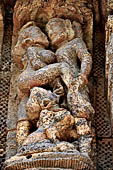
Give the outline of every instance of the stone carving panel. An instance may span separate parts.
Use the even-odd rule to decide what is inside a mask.
[[[91,49],[92,45],[91,42],[92,30],[91,26],[88,28],[87,18],[92,22],[92,15],[91,8],[86,7],[78,9],[80,2],[76,1],[76,7],[73,5],[74,1],[66,1],[66,3],[59,1],[57,4],[55,0],[50,2],[39,1],[39,4],[34,1],[30,3],[17,0],[15,8],[14,19],[14,35],[13,40],[12,55],[14,62],[12,69],[17,68],[19,73],[14,77],[13,81],[16,81],[16,86],[14,91],[15,95],[17,111],[16,113],[17,121],[15,122],[16,128],[16,132],[17,154],[8,155],[9,159],[6,162],[6,170],[14,169],[37,168],[41,167],[44,168],[49,168],[94,169],[93,163],[91,159],[92,150],[91,146],[93,135],[91,124],[91,118],[94,113],[94,110],[90,103],[87,84],[92,65],[92,57],[87,48],[87,45]],[[87,29],[89,30],[85,44],[84,38],[84,34]],[[23,8],[26,12],[26,6],[28,10],[27,16],[23,12]],[[84,20],[87,23],[85,28],[83,29]],[[86,20],[84,16],[87,12],[88,9],[88,15]],[[85,1],[81,2],[81,4],[85,6]],[[17,17],[18,12],[20,12],[20,16]],[[72,11],[76,11],[74,15]],[[25,16],[23,21],[23,16]]]
[[[27,0],[23,1],[24,0],[17,0],[16,3],[14,10],[14,22],[13,41],[13,46],[15,45],[18,37],[18,33],[21,27],[27,23],[29,21],[36,21],[36,22],[38,26],[43,28],[48,21],[52,18],[56,18],[54,17],[69,19],[72,21],[76,21],[76,22],[80,23],[83,29],[84,35],[84,40],[86,41],[87,47],[91,50],[92,50],[92,46],[93,28],[93,15],[92,10],[93,6],[92,1],[86,0],[80,0],[82,1],[76,0],[68,0],[64,1],[60,0],[39,0],[37,4],[37,0],[34,0],[31,2]]]

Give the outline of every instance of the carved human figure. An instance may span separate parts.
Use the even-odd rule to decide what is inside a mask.
[[[26,75],[26,76],[32,74],[34,70],[37,70],[47,65],[47,64],[55,62],[56,58],[55,59],[55,54],[51,51],[45,49],[47,46],[48,48],[49,43],[47,39],[47,36],[36,26],[34,22],[29,22],[25,25],[24,25],[20,31],[18,39],[18,41],[12,52],[13,58],[16,63],[18,67],[24,70],[22,74]],[[30,132],[30,124],[26,114],[25,106],[28,99],[28,92],[27,94],[25,90],[23,94],[23,92],[18,92],[18,97],[20,102],[18,106],[18,114],[17,133],[17,137],[18,145],[21,145]],[[27,133],[22,133],[25,131]],[[27,58],[29,58],[28,62],[27,59]],[[28,53],[29,55],[28,57],[27,55]]]
[[[26,53],[26,52],[29,47],[33,47],[29,50],[29,54],[32,61],[31,61],[33,65],[34,70],[43,67],[48,64],[55,62],[55,56],[53,52],[45,49],[46,48],[48,47],[49,43],[49,42],[46,35],[41,31],[39,27],[36,26],[35,22],[28,22],[28,23],[24,25],[21,29],[19,33],[19,35],[17,43],[12,51],[12,55],[15,62],[21,67],[18,68],[23,68],[23,57]],[[38,63],[35,63],[35,59],[37,62]],[[37,60],[36,59],[37,57]]]
[[[87,50],[85,44],[81,38],[77,38],[73,39],[74,37],[74,32],[72,28],[70,20],[64,20],[59,18],[55,18],[50,20],[46,27],[47,32],[49,37],[51,41],[51,45],[55,48],[60,48],[56,51],[57,61],[59,63],[49,64],[55,62],[55,55],[53,52],[43,49],[48,46],[48,41],[46,36],[42,33],[40,29],[34,25],[27,24],[21,29],[19,39],[13,53],[15,58],[15,61],[19,63],[23,68],[24,66],[24,71],[20,75],[18,82],[18,86],[19,92],[18,94],[21,101],[24,100],[25,94],[29,97],[27,105],[27,114],[30,119],[40,119],[46,131],[46,137],[53,140],[55,142],[57,141],[57,137],[61,139],[59,135],[59,130],[58,126],[59,124],[55,124],[54,120],[56,119],[55,112],[60,114],[58,119],[64,115],[64,121],[66,115],[69,116],[71,111],[72,116],[75,118],[77,132],[79,139],[79,148],[80,152],[86,153],[90,153],[91,134],[91,130],[87,121],[90,120],[90,116],[94,111],[89,101],[88,94],[86,90],[87,78],[90,72],[91,68],[92,61],[91,56]],[[30,89],[41,86],[48,85],[52,84],[57,79],[61,78],[63,82],[66,87],[67,99],[67,104],[70,111],[65,110],[64,108],[60,108],[57,102],[57,108],[59,111],[52,111],[52,118],[51,115],[51,110],[49,111],[41,108],[40,104],[43,100],[39,102],[37,98],[33,108],[28,107],[28,102],[30,106],[31,96],[35,99],[35,95],[31,89],[30,98],[29,95]],[[50,127],[52,122],[48,120],[48,126],[44,121],[44,115],[48,117],[50,114],[50,120],[53,118],[53,123],[55,126]],[[78,75],[79,70],[77,66],[77,56],[81,61],[81,69]],[[65,131],[67,127],[69,130],[72,125],[69,121],[66,127],[64,123],[63,124]],[[53,128],[56,131],[52,134],[49,130]],[[18,48],[22,49],[22,54],[19,54]],[[50,96],[49,92],[42,90]],[[61,91],[63,86],[60,86]],[[35,37],[34,34],[34,29],[35,30]],[[18,137],[19,135],[19,129],[18,131]],[[22,105],[22,101],[20,104]],[[38,114],[40,111],[40,115]],[[82,126],[80,125],[82,122]],[[24,141],[22,138],[22,142]]]
[[[77,139],[77,135],[75,126],[75,122],[74,118],[67,109],[61,108],[59,105],[59,96],[57,96],[54,92],[53,94],[50,90],[46,90],[43,88],[37,87],[33,87],[30,92],[30,96],[27,102],[26,107],[26,111],[29,118],[32,121],[34,118],[38,120],[37,123],[38,123],[37,125],[38,127],[42,126],[44,128],[47,138],[53,142],[56,143],[63,140],[64,141],[71,141],[71,137],[72,138],[76,140]],[[37,113],[37,115],[35,114],[33,113]]]
[[[72,70],[75,75],[76,76],[77,76],[79,71],[79,67],[77,65],[77,57],[81,62],[81,67],[80,72],[84,79],[88,79],[87,78],[91,70],[92,64],[92,59],[91,55],[88,51],[84,42],[81,38],[76,38],[76,36],[73,29],[72,30],[72,25],[70,21],[59,18],[52,18],[54,19],[50,19],[48,23],[46,25],[46,31],[48,34],[51,44],[52,48],[58,49],[56,51],[57,62],[64,62],[68,63]]]
[[[78,126],[80,122],[88,124],[87,120],[90,120],[91,116],[94,112],[94,110],[91,105],[89,99],[88,94],[88,90],[86,86],[88,82],[87,78],[91,70],[92,64],[92,59],[91,55],[88,51],[85,44],[81,38],[75,38],[76,34],[73,33],[72,28],[71,22],[60,18],[54,18],[49,20],[49,21],[46,25],[46,30],[48,34],[51,44],[52,47],[57,49],[56,54],[57,62],[64,62],[68,64],[75,78],[72,82],[74,83],[72,85],[71,82],[69,87],[68,85],[67,97],[67,101],[68,107],[72,114],[75,118],[77,125]],[[80,126],[78,131],[79,139],[79,143],[80,145],[84,145],[86,141],[92,142],[91,141],[91,132],[88,137],[84,131],[81,135],[82,126]],[[78,57],[81,62],[81,69],[78,68],[77,63],[77,59]],[[84,148],[80,147],[80,151],[84,153]],[[68,21],[68,27],[67,25],[67,21]],[[89,146],[89,144],[85,147]],[[85,152],[89,152],[87,151],[85,151]]]

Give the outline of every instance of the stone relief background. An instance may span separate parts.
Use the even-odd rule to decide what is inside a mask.
[[[87,149],[87,153],[93,150],[89,155],[93,161],[97,165],[97,169],[112,168],[111,164],[112,154],[112,139],[111,141],[112,131],[111,127],[112,119],[112,16],[109,16],[107,22],[107,16],[112,14],[112,2],[110,1],[105,2],[104,0],[100,2],[96,1],[60,1],[56,2],[55,0],[43,1],[19,1],[17,0],[14,8],[13,17],[12,55],[11,73],[7,71],[1,72],[1,77],[5,78],[5,72],[7,77],[11,74],[10,91],[8,108],[7,129],[7,139],[6,160],[18,153],[18,155],[11,160],[6,161],[7,169],[15,168],[22,169],[26,163],[24,161],[23,166],[20,162],[27,158],[28,163],[30,158],[37,161],[42,167],[43,165],[35,155],[31,158],[31,154],[35,151],[42,152],[40,156],[44,157],[43,151],[52,152],[60,151],[61,154],[66,151],[70,151],[74,160],[78,160],[82,159],[83,165],[80,161],[77,166],[82,169],[86,167],[90,169],[92,168],[91,162],[87,160],[88,156],[86,153],[83,160],[79,152],[83,152]],[[106,22],[106,77],[104,77],[104,53],[104,34],[104,26]],[[63,162],[63,165],[68,169],[75,168],[70,158],[70,162]],[[6,70],[7,66],[4,69],[4,66],[6,61],[1,56],[2,70]],[[6,1],[5,3],[11,7],[14,3],[14,1]],[[91,69],[92,61],[93,59],[93,65],[92,72],[90,73],[89,84],[87,79]],[[44,162],[46,170],[48,166],[54,166],[48,161],[49,163]],[[37,166],[36,163],[28,165],[29,169]],[[95,110],[95,115],[89,100],[89,95]],[[103,161],[104,153],[107,157],[107,162]],[[12,162],[16,160],[17,165],[13,167]],[[95,144],[95,135],[94,128],[96,131],[97,140]],[[56,167],[60,167],[61,165],[58,160]],[[55,154],[55,159],[62,155]],[[87,82],[90,92],[88,95]],[[92,140],[92,146],[87,148],[90,144]],[[77,61],[79,57],[81,64]],[[48,155],[45,159],[52,156]],[[74,156],[75,152],[78,157]],[[63,28],[59,27],[63,24]],[[105,89],[104,94],[102,88]],[[105,100],[107,96],[109,100]],[[43,144],[39,142],[43,140]],[[3,152],[1,148],[1,156]],[[20,156],[24,155],[24,159]],[[56,113],[59,115],[56,118]],[[17,160],[20,157],[23,159]],[[56,18],[63,18],[61,20]],[[8,54],[5,52],[4,56]],[[97,159],[97,163],[96,162],[95,155]],[[63,157],[67,156],[63,154]]]

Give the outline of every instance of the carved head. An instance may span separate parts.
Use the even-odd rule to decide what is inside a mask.
[[[39,27],[36,26],[34,22],[28,22],[27,24],[22,27],[19,33],[19,35],[17,43],[12,51],[12,53],[14,60],[17,64],[22,62],[21,61],[21,60],[24,55],[25,54],[28,47],[33,46],[45,48],[48,47],[49,43],[46,35],[41,31]]]
[[[31,89],[30,96],[26,105],[26,112],[30,120],[38,119],[40,115],[41,110],[45,109],[49,109],[54,105],[58,104],[59,102],[59,97],[57,96],[49,90],[44,89],[39,87],[33,87],[35,88]]]
[[[66,42],[67,42],[73,39],[75,35],[74,32],[73,28],[72,30],[72,25],[70,21],[71,20],[66,19],[66,20],[59,18],[52,18],[54,19],[50,19],[48,23],[46,25],[46,30],[48,34],[49,38],[51,42],[52,47],[54,48],[58,48],[63,44]]]

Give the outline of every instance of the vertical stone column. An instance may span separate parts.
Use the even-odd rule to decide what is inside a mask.
[[[106,84],[108,91],[107,91],[108,107],[108,111],[110,114],[111,119],[112,131],[113,134],[113,15],[109,15],[108,18],[106,25]]]
[[[109,15],[108,18],[106,25],[106,29],[105,27],[106,31],[106,39],[105,43],[106,51],[106,81],[108,78],[109,70],[109,66],[111,58],[110,55],[111,51],[109,51],[109,46],[111,34],[113,33],[113,16],[111,15]]]
[[[2,2],[0,2],[0,66],[1,64],[1,57],[2,45],[3,41],[4,27],[4,7]]]

